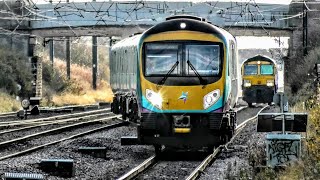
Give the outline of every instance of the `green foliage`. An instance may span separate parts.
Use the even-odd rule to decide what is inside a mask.
[[[30,95],[32,92],[31,82],[32,80],[31,68],[30,63],[27,63],[27,59],[24,57],[18,52],[4,48],[0,48],[0,88],[5,90],[7,92],[12,95],[18,95],[22,97],[26,97]],[[21,88],[19,91],[19,86],[21,86]]]

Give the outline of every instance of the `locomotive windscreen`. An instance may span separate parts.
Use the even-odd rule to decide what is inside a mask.
[[[147,44],[146,47],[146,53],[145,60],[146,58],[145,65],[145,74],[146,76],[153,75],[166,75],[170,69],[178,60],[180,64],[181,58],[181,53],[179,53],[179,45],[177,44]],[[175,69],[171,74],[172,75],[179,75],[181,70],[178,65]]]
[[[267,64],[262,64],[260,67],[260,74],[263,75],[272,75],[273,73],[273,65]]]
[[[167,74],[174,65],[178,62],[178,66],[167,76],[189,76],[196,77],[195,71],[191,70],[187,63],[188,59],[200,76],[208,77],[213,76],[218,76],[222,70],[221,55],[221,45],[204,42],[205,43],[193,42],[165,42],[163,43],[146,43],[144,47],[144,68],[145,76],[162,76]]]
[[[245,65],[244,68],[244,74],[247,75],[257,75],[258,71],[258,66],[256,65]]]

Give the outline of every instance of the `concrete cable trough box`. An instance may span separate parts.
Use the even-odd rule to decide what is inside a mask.
[[[64,177],[73,177],[75,174],[75,170],[74,163],[73,159],[44,159],[40,161],[40,166],[42,170],[52,175]]]

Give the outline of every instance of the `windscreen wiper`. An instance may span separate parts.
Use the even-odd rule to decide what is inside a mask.
[[[207,83],[207,81],[203,79],[201,75],[199,74],[195,68],[188,59],[187,61],[188,67],[189,65],[194,72],[198,78],[199,80],[201,85],[206,85]]]
[[[173,72],[178,65],[179,63],[179,61],[176,61],[176,62],[167,73],[157,84],[159,87],[159,85],[163,85],[167,79],[169,75]]]

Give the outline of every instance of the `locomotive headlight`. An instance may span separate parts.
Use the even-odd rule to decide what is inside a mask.
[[[203,97],[203,105],[204,109],[206,109],[213,105],[219,98],[220,96],[220,90],[218,89],[216,90],[215,90],[209,93]]]
[[[267,86],[274,86],[274,84],[273,80],[267,80]]]
[[[249,80],[244,80],[243,85],[245,87],[250,87],[251,85],[251,81]]]
[[[180,22],[180,27],[181,29],[185,29],[186,27],[186,23],[182,22],[181,24]]]
[[[146,89],[146,97],[149,102],[151,102],[151,104],[160,109],[162,108],[162,104],[163,100],[160,94],[153,91],[149,89]]]

